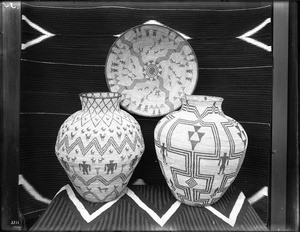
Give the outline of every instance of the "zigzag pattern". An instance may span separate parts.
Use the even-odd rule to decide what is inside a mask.
[[[140,137],[136,131],[134,142],[132,142],[128,136],[129,135],[125,135],[125,137],[122,141],[120,145],[117,144],[113,137],[110,137],[106,144],[102,147],[99,142],[97,138],[93,138],[91,142],[86,146],[85,147],[83,142],[81,138],[79,137],[71,144],[69,144],[69,139],[67,135],[61,140],[60,139],[60,135],[58,135],[58,141],[56,148],[57,152],[64,144],[68,154],[77,146],[79,147],[83,156],[85,156],[90,149],[94,146],[97,151],[102,155],[103,154],[107,151],[110,146],[113,146],[116,151],[120,154],[126,145],[127,144],[131,147],[134,152],[138,141],[141,144],[143,144],[143,140]]]
[[[86,186],[88,186],[92,183],[96,181],[100,181],[102,183],[106,186],[110,185],[113,182],[120,178],[123,182],[124,181],[129,177],[130,177],[133,171],[133,170],[126,176],[125,174],[121,173],[117,175],[113,178],[111,180],[107,180],[101,176],[99,175],[97,175],[93,177],[87,181],[83,179],[80,175],[76,174],[73,174],[70,179],[72,183],[76,178],[80,181]]]
[[[226,117],[226,116],[222,110],[218,107],[213,105],[214,106],[208,107],[205,110],[205,111],[200,114],[196,106],[192,105],[190,105],[186,104],[182,106],[182,110],[184,110],[188,112],[194,113],[197,117],[197,118],[202,119],[206,117],[207,115],[212,114],[218,114],[224,117]]]
[[[107,196],[103,199],[101,200],[95,193],[88,191],[90,192],[85,192],[83,193],[83,197],[87,197],[85,196],[89,194],[91,195],[99,202],[104,202],[105,200],[108,196]]]
[[[182,204],[178,201],[175,201],[169,208],[161,217],[157,214],[156,210],[154,210],[147,205],[147,202],[142,201],[131,189],[127,188],[127,190],[123,192],[135,202],[134,206],[138,206],[140,210],[144,213],[145,212],[159,225],[162,227],[174,216],[179,215],[182,211],[177,211]],[[114,204],[125,199],[120,197],[112,201],[107,202],[95,211],[91,213],[87,211],[85,207],[82,203],[77,197],[74,193],[72,189],[69,185],[64,185],[55,196],[58,196],[60,192],[66,190],[69,199],[74,205],[84,220],[88,223],[92,222],[94,220],[98,217],[104,212],[111,208]],[[246,202],[245,195],[241,192],[240,192],[230,212],[229,216],[226,216],[212,206],[205,206],[205,209],[222,220],[223,221],[233,227],[235,226],[237,220],[241,210],[244,205],[245,200]],[[114,190],[108,195],[117,194]]]
[[[105,202],[106,202],[106,201],[111,195],[115,194],[117,197],[120,193],[116,190],[114,190],[111,192],[102,199],[101,199],[94,193],[90,191],[86,192],[83,193],[83,195],[84,197],[89,194],[93,196],[98,202],[98,203]]]

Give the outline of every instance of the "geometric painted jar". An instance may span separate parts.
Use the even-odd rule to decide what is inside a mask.
[[[135,118],[120,108],[120,100],[121,94],[109,92],[92,92],[79,94],[82,106],[82,110],[77,111],[65,120],[59,130],[55,147],[56,156],[64,169],[77,192],[85,199],[91,202],[105,202],[110,201],[122,196],[125,193],[127,184],[144,151],[144,142],[140,126]]]
[[[247,135],[244,129],[238,122],[224,114],[221,107],[223,99],[219,97],[196,95],[190,95],[181,99],[182,105],[181,110],[172,112],[160,120],[154,131],[155,147],[159,163],[163,174],[175,198],[183,203],[193,206],[205,206],[213,204],[221,198],[236,177],[240,169],[244,159],[248,143]]]

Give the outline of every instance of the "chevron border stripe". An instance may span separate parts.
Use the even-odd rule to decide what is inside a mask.
[[[30,26],[34,29],[42,33],[42,35],[36,38],[31,40],[24,44],[22,43],[21,49],[24,50],[29,47],[37,44],[43,41],[44,40],[54,36],[56,35],[49,32],[41,27],[34,23],[30,20],[24,15],[22,15],[22,20],[23,20]]]
[[[266,20],[256,27],[248,31],[242,35],[237,37],[235,37],[249,43],[261,48],[269,52],[273,51],[272,50],[272,46],[269,46],[265,44],[250,37],[259,31],[263,28],[268,24],[271,23],[271,18],[267,18]]]
[[[53,199],[60,193],[66,189],[67,194],[69,198],[77,209],[84,220],[89,223],[99,216],[117,202],[123,196],[121,196],[114,200],[106,203],[92,214],[89,213],[84,206],[76,196],[72,188],[67,184],[60,189],[54,197]],[[131,189],[127,188],[126,194],[144,211],[159,225],[160,225],[162,228],[175,213],[182,204],[182,203],[176,200],[162,217],[160,217],[139,198]],[[243,206],[246,197],[241,191],[230,213],[229,217],[227,217],[213,207],[211,206],[205,206],[204,208],[208,210],[226,223],[233,227],[234,227],[238,216]]]
[[[61,191],[66,190],[68,195],[70,199],[77,209],[84,220],[88,223],[92,221],[108,209],[120,199],[120,197],[116,199],[105,204],[100,208],[93,213],[91,214],[87,211],[82,203],[78,200],[71,187],[67,184],[59,190],[59,192],[55,195],[54,199]]]
[[[237,217],[240,211],[241,210],[244,203],[245,197],[245,195],[241,192],[238,197],[232,210],[229,216],[229,217],[224,216],[224,215],[211,206],[206,206],[205,208],[207,209],[224,221],[233,227],[234,227],[235,223],[236,223]]]
[[[22,185],[27,192],[36,200],[46,204],[50,204],[51,202],[51,200],[47,198],[42,196],[30,183],[26,180],[22,174],[19,174],[19,181],[18,185]]]
[[[163,226],[177,210],[180,206],[182,204],[178,201],[175,202],[162,217],[160,217],[150,208],[142,201],[140,199],[134,192],[129,189],[128,188],[127,195],[135,201],[137,205],[141,208],[146,212],[161,226]]]
[[[250,197],[247,199],[251,205],[255,203],[265,197],[268,197],[268,188],[269,187],[265,186],[262,188]]]

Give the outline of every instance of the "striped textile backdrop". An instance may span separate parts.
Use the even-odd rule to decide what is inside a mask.
[[[21,66],[20,147],[20,205],[25,217],[44,210],[57,191],[69,181],[55,155],[54,147],[59,127],[68,116],[81,108],[78,94],[82,92],[99,91],[108,91],[104,73],[106,57],[112,44],[120,34],[133,27],[150,21],[163,24],[180,32],[189,37],[188,41],[194,50],[198,60],[199,78],[194,94],[219,96],[224,98],[223,109],[225,113],[240,122],[249,135],[249,144],[244,163],[234,185],[242,190],[264,221],[267,222],[268,200],[267,195],[269,183],[271,138],[272,74],[273,65],[272,48],[272,4],[259,2],[232,4],[233,3],[207,4],[195,3],[191,6],[180,2],[173,4],[167,2],[144,5],[138,2],[113,4],[97,2],[81,3],[71,2],[22,2],[22,43]],[[157,122],[162,118],[150,118],[133,115],[140,123],[146,144],[146,150],[130,182],[142,177],[147,184],[160,184],[165,182],[159,167],[155,154],[153,132]]]

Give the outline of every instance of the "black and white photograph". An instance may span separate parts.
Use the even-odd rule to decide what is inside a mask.
[[[2,1],[0,6],[1,104],[1,231],[299,231],[299,67],[298,63],[299,1],[164,0],[88,1]]]

